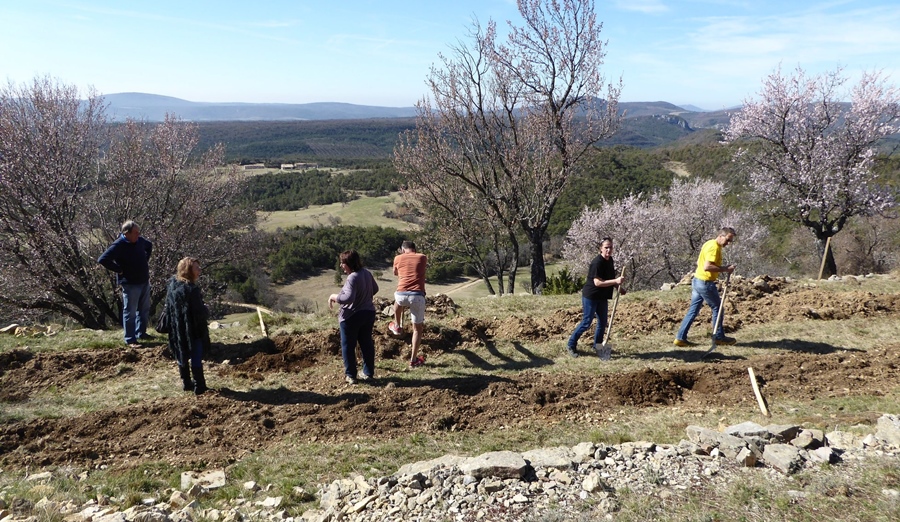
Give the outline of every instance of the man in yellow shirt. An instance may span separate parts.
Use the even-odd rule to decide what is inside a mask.
[[[704,302],[710,305],[712,312],[712,323],[715,330],[714,334],[717,344],[730,345],[737,343],[735,339],[724,335],[722,324],[716,329],[716,321],[721,302],[716,284],[719,274],[723,272],[734,273],[734,265],[722,266],[722,249],[734,241],[736,234],[735,230],[730,227],[723,227],[719,232],[716,238],[708,241],[702,246],[697,262],[697,267],[692,280],[692,291],[690,304],[687,312],[682,322],[674,343],[678,347],[696,346],[696,344],[687,340],[688,332],[693,322],[696,318]]]

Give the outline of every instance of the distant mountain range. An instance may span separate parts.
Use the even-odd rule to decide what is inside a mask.
[[[185,120],[199,122],[222,121],[293,121],[316,120],[350,120],[384,118],[408,118],[416,116],[415,107],[382,107],[329,102],[298,104],[276,103],[229,103],[193,102],[173,97],[143,93],[117,93],[104,96],[108,106],[107,114],[115,121],[123,121],[128,118],[153,122],[164,120],[167,113],[175,115]],[[656,102],[623,102],[618,105],[628,119],[645,116],[674,116],[682,118],[691,126],[696,128],[715,127],[727,122],[728,117],[726,111],[704,111],[694,106],[679,106],[662,101]]]
[[[414,107],[397,108],[359,105],[332,102],[299,104],[271,103],[227,103],[193,102],[173,97],[142,93],[119,93],[103,95],[109,106],[107,113],[115,121],[123,121],[128,118],[149,121],[163,121],[167,113],[176,115],[182,119],[196,122],[207,121],[280,121],[391,118],[413,117],[416,113]]]

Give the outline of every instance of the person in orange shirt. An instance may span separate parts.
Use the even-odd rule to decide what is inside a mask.
[[[394,258],[393,265],[393,274],[398,277],[398,286],[395,293],[394,320],[388,326],[391,333],[398,336],[403,334],[400,327],[402,315],[405,309],[409,308],[413,329],[410,367],[414,368],[423,365],[426,358],[418,353],[424,328],[424,318],[426,302],[425,295],[425,274],[427,263],[427,256],[417,253],[415,243],[407,240],[402,243],[401,253]]]
[[[675,346],[684,347],[697,345],[687,340],[687,335],[692,323],[696,318],[705,301],[712,308],[712,323],[715,330],[721,301],[716,284],[719,274],[723,272],[733,273],[735,265],[722,266],[722,249],[732,243],[736,235],[735,230],[730,227],[723,227],[719,232],[716,238],[708,241],[701,247],[697,262],[697,268],[692,279],[692,291],[690,305],[674,341]],[[719,324],[717,330],[713,333],[717,344],[732,345],[736,343],[735,339],[724,335],[724,328]]]

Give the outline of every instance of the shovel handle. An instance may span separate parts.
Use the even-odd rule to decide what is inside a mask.
[[[614,317],[620,293],[618,285],[615,290],[616,292],[613,307],[608,320],[606,330],[602,344],[605,346],[608,342],[611,331],[611,327],[612,323]],[[625,266],[623,266],[621,273],[621,277],[625,277]]]
[[[716,324],[714,325],[713,336],[713,346],[715,346],[715,335],[717,331],[721,325],[723,318],[725,302],[727,297],[727,293],[730,281],[731,273],[727,273],[725,282],[723,288],[722,297],[720,302],[720,306],[717,315]]]

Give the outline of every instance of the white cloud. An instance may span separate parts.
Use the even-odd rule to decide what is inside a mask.
[[[664,4],[661,0],[616,0],[615,5],[617,9],[628,11],[635,11],[647,14],[657,14],[667,12],[669,11],[669,7]]]

